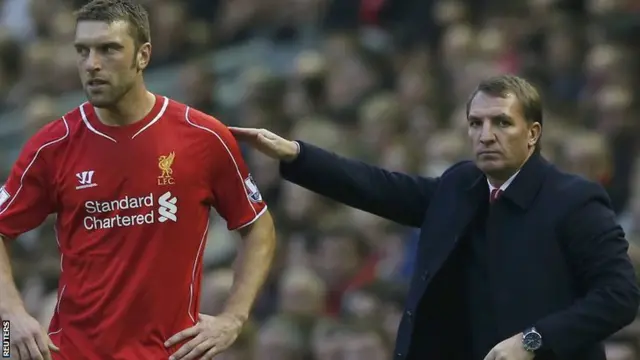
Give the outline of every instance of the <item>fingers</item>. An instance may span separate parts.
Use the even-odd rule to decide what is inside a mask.
[[[192,327],[184,330],[174,335],[165,342],[165,347],[170,347],[187,339],[193,337],[197,335],[199,331],[197,325],[196,325]]]
[[[230,127],[228,128],[235,137],[241,140],[245,140],[247,139],[254,138],[260,133],[259,129],[250,128]]]
[[[265,129],[249,128],[229,127],[230,130],[235,137],[240,140],[245,141],[253,139],[272,141],[276,140],[280,137]]]
[[[54,344],[49,339],[48,348],[49,350],[55,352],[60,352],[60,349]]]
[[[198,358],[202,354],[206,352],[214,343],[210,340],[205,340],[200,336],[198,336],[185,344],[168,359],[173,360],[189,360]]]
[[[18,344],[14,344],[10,346],[10,359],[14,359],[18,360],[21,359],[19,349],[17,345]]]
[[[39,348],[36,342],[35,338],[32,338],[27,341],[25,345],[27,350],[30,357],[25,358],[27,359],[36,360],[43,360],[43,357]]]
[[[40,336],[36,336],[35,339],[35,343],[37,348],[37,352],[42,355],[42,359],[47,360],[51,360],[51,355],[48,348],[48,342],[49,338],[42,334]]]
[[[56,352],[60,352],[60,350],[55,344],[51,343],[48,344],[48,349],[51,351]]]
[[[215,342],[211,339],[207,339],[207,340],[201,343],[194,348],[185,358],[185,360],[193,360],[201,358],[201,356],[211,349],[215,347]]]
[[[16,344],[16,354],[18,355],[17,359],[24,360],[28,360],[30,359],[30,355],[27,346],[26,348],[26,344],[21,342],[22,343]]]
[[[262,133],[258,133],[256,137],[257,138],[259,142],[264,143],[269,143],[273,142],[274,139],[269,137],[266,135]]]
[[[214,346],[201,357],[201,360],[213,360],[214,358],[219,352],[218,348]]]

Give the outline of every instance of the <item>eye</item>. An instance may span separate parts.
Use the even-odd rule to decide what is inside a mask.
[[[105,45],[101,47],[101,52],[108,54],[113,53],[116,51],[115,47],[114,47],[111,45]]]
[[[77,54],[83,56],[81,57],[86,57],[88,55],[89,51],[86,47],[78,46],[76,46],[76,52]]]
[[[479,119],[474,118],[470,118],[468,122],[470,127],[477,127],[482,126],[482,121]]]
[[[513,123],[510,117],[509,117],[505,115],[501,115],[497,116],[492,119],[493,123],[502,128],[511,126]]]

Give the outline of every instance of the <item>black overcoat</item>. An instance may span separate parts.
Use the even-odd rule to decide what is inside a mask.
[[[535,359],[582,360],[605,360],[602,341],[634,320],[638,310],[640,295],[633,268],[627,253],[628,244],[612,210],[609,198],[600,186],[577,176],[562,172],[539,155],[534,153],[496,204],[487,231],[489,237],[488,274],[491,299],[496,312],[494,327],[501,339],[506,339],[534,325],[542,335],[545,349]],[[399,330],[394,354],[396,360],[456,360],[461,357],[451,349],[467,349],[470,341],[464,331],[454,328],[457,302],[443,297],[448,295],[442,284],[449,284],[440,271],[461,238],[482,201],[487,201],[488,186],[485,175],[470,161],[455,164],[437,178],[426,178],[387,171],[358,161],[344,158],[301,141],[301,153],[294,162],[279,164],[283,178],[334,200],[407,226],[421,228],[421,234],[409,293]]]

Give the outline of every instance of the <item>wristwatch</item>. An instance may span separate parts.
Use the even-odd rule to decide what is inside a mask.
[[[522,340],[523,348],[527,351],[531,352],[535,352],[541,348],[543,344],[541,334],[534,328],[536,327],[531,327],[523,332]]]

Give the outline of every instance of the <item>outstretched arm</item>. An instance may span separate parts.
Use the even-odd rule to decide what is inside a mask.
[[[420,227],[430,201],[438,186],[440,179],[419,177],[389,171],[354,160],[348,159],[306,143],[287,140],[265,129],[229,128],[236,138],[249,144],[259,151],[281,162],[280,169],[281,175],[287,180],[334,200],[408,226]]]
[[[282,160],[280,168],[281,174],[285,179],[317,193],[342,203],[405,225],[416,227],[421,225],[431,198],[439,183],[439,179],[414,176],[390,171],[355,160],[345,158],[307,143],[299,142],[299,154],[291,161]]]

